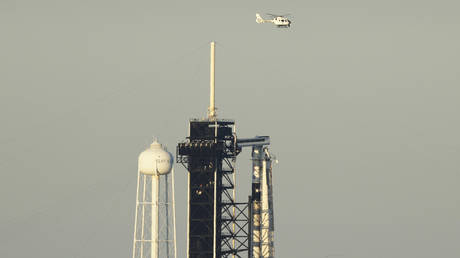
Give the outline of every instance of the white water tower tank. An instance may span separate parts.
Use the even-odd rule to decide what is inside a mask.
[[[144,174],[151,175],[164,175],[170,173],[173,165],[173,158],[172,154],[167,151],[163,146],[163,145],[154,140],[150,147],[144,151],[139,155],[138,164],[139,171]]]

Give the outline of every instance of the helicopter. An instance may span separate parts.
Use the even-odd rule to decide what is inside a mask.
[[[261,23],[263,23],[270,22],[274,24],[279,28],[289,28],[291,23],[291,21],[287,18],[285,17],[289,15],[289,14],[282,15],[270,14],[266,14],[272,17],[272,19],[266,20],[261,17],[260,14],[256,13],[256,22],[260,24]]]

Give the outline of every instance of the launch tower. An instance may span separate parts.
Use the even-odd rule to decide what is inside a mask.
[[[177,149],[177,161],[185,166],[188,171],[188,218],[187,241],[187,256],[191,258],[228,257],[248,250],[247,211],[248,207],[247,203],[237,203],[235,199],[234,166],[239,150],[236,145],[235,123],[231,120],[217,119],[214,102],[214,81],[215,43],[211,42],[211,83],[210,105],[207,119],[191,119],[189,125],[189,135],[186,141],[178,144]]]
[[[217,119],[215,104],[215,85],[214,81],[215,59],[215,43],[211,41],[210,105],[208,111],[208,117],[204,119],[190,119],[188,137],[177,145],[177,162],[183,164],[188,172],[188,212],[187,239],[187,258],[255,257],[260,258],[273,257],[273,217],[271,196],[271,163],[266,163],[271,159],[265,145],[269,144],[268,136],[258,137],[247,139],[237,139],[234,120]],[[252,195],[247,202],[236,202],[235,181],[235,164],[237,155],[241,152],[242,147],[253,146],[253,178]],[[270,173],[266,174],[268,166]],[[272,215],[268,218],[265,214]],[[261,154],[255,155],[255,151]],[[265,175],[270,175],[268,179]],[[266,187],[268,182],[270,187]]]

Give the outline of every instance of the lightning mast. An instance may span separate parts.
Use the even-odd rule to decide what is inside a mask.
[[[211,42],[210,64],[210,105],[208,109],[208,119],[211,120],[215,120],[216,118],[215,97],[215,42]]]

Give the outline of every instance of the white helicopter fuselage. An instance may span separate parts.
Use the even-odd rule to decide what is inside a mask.
[[[276,17],[270,21],[273,21],[271,22],[278,26],[289,26],[291,22],[286,18],[284,17]]]

